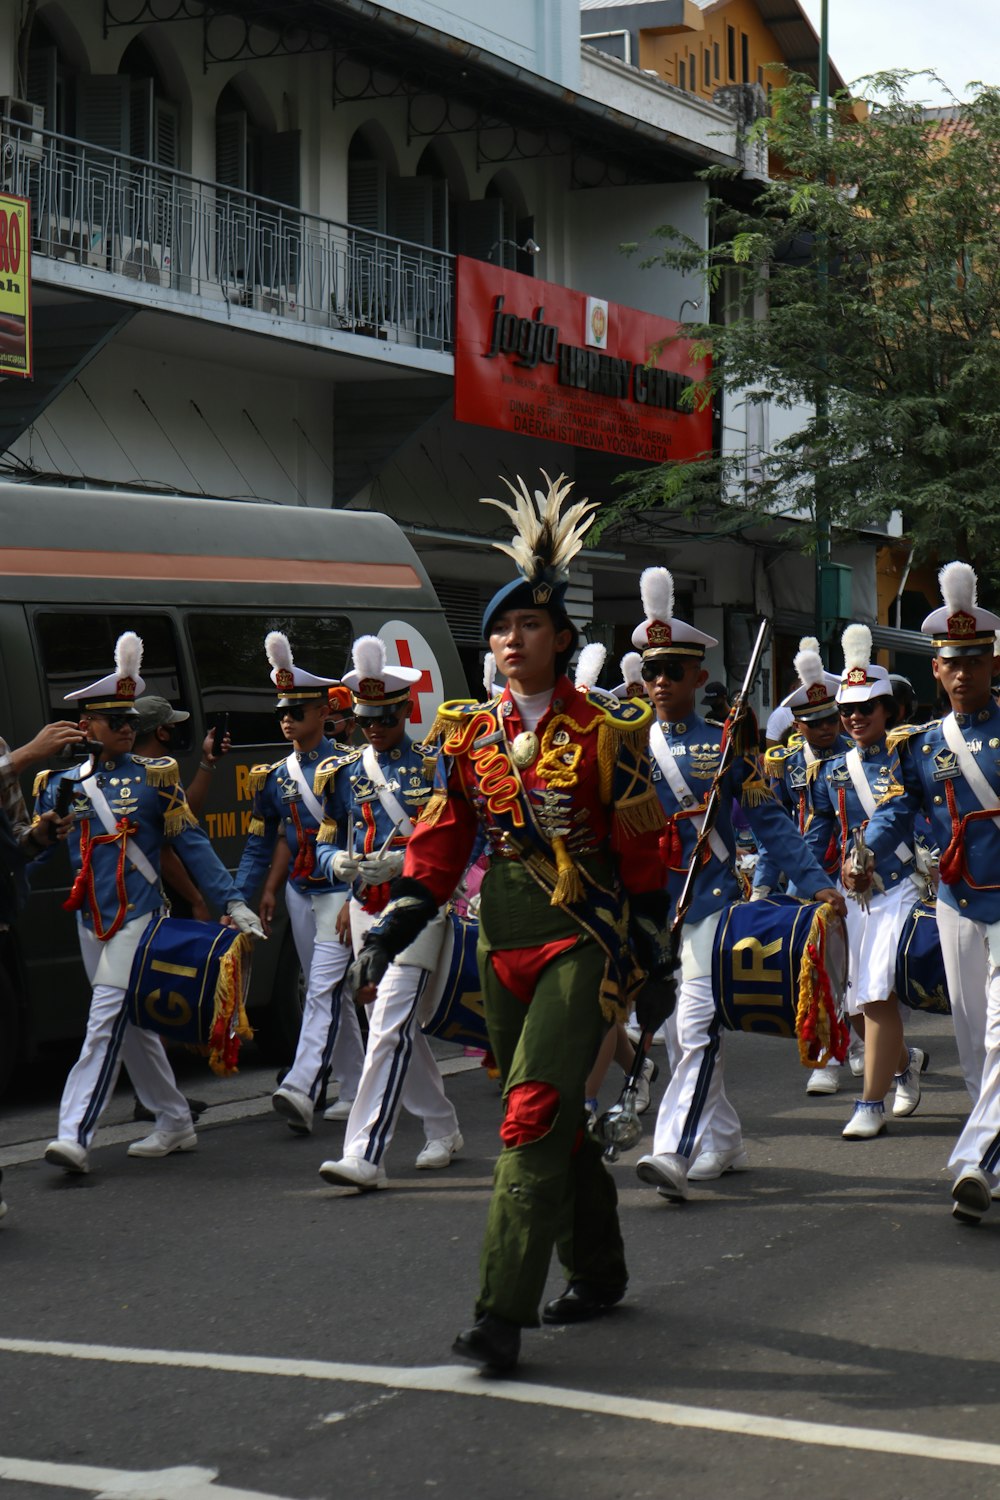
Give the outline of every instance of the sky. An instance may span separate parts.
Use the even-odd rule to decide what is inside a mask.
[[[1000,86],[1000,0],[950,0],[943,6],[939,0],[828,0],[830,56],[847,83],[867,73],[896,68],[919,70],[931,67],[958,98],[968,98],[967,83],[976,80]],[[914,97],[930,104],[948,103],[947,94],[928,80],[918,80],[910,91]],[[818,33],[820,26],[821,0],[800,0]]]

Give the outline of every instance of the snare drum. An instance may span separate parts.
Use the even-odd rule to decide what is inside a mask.
[[[897,998],[908,1007],[938,1014],[951,1014],[951,1009],[936,917],[936,902],[919,901],[912,907],[901,932],[896,954],[895,987]]]
[[[445,935],[438,967],[430,980],[422,1011],[428,1018],[420,1027],[426,1035],[465,1046],[488,1050],[489,1043],[485,1018],[485,1007],[477,959],[479,923],[449,908],[445,928]]]
[[[828,993],[834,1018],[842,1017],[848,972],[848,950],[844,923],[823,903],[801,903],[793,898],[780,896],[730,906],[723,912],[714,940],[712,974],[716,1013],[726,1029],[803,1040],[796,1028],[800,1016]],[[807,1065],[816,1066],[821,1053],[812,1047]],[[840,1051],[839,1037],[832,1037],[834,1056]],[[843,1027],[845,1056],[848,1035]]]
[[[235,927],[164,916],[147,926],[134,956],[125,1002],[128,1018],[135,1026],[205,1053],[214,1072],[224,1074],[235,1072],[241,1040],[252,1036],[244,1007],[250,979],[252,939]]]

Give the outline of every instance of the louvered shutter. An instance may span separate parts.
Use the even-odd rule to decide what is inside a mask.
[[[386,171],[383,163],[379,161],[355,161],[348,164],[348,224],[357,228],[379,233],[386,232]]]
[[[297,215],[283,213],[265,204],[258,215],[258,279],[262,288],[297,301],[300,253],[300,233]],[[300,131],[292,131],[261,136],[261,193],[263,197],[296,209],[300,199]]]
[[[129,93],[130,79],[119,75],[91,75],[77,78],[77,133],[83,141],[107,150],[128,154],[130,147]]]
[[[44,128],[51,131],[58,130],[56,98],[57,90],[57,50],[54,46],[30,50],[27,63],[26,96],[31,103],[43,105],[45,111]]]
[[[129,79],[129,117],[130,125],[128,154],[146,161],[154,160],[154,83],[152,78]]]
[[[154,159],[158,165],[175,170],[179,164],[179,113],[176,105],[169,100],[157,99],[155,103],[154,116]]]
[[[298,130],[264,135],[261,138],[261,175],[260,192],[263,197],[297,208],[300,203],[300,150],[301,134]]]
[[[216,116],[216,179],[218,183],[240,190],[247,190],[247,164],[248,120],[244,110]]]
[[[388,233],[392,236],[419,245],[428,246],[432,244],[434,223],[433,202],[434,180],[428,177],[390,178],[387,189],[387,217]]]

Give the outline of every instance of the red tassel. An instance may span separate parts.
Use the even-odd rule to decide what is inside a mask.
[[[86,865],[77,873],[67,898],[62,904],[64,909],[68,912],[76,912],[82,908],[86,898],[87,876]]]
[[[675,817],[668,817],[665,830],[660,839],[660,854],[667,871],[676,871],[683,868],[683,851],[681,838]]]
[[[960,832],[952,838],[947,847],[940,856],[939,867],[939,875],[941,882],[949,886],[958,883],[962,878],[962,841]]]

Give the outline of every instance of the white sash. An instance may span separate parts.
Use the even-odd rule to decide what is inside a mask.
[[[961,772],[980,805],[983,809],[1000,813],[1000,799],[979,766],[963,735],[952,711],[942,721],[942,733],[947,744],[954,753]],[[1000,817],[991,820],[1000,828]]]
[[[850,776],[855,791],[867,819],[871,818],[876,809],[875,798],[864,771],[859,749],[856,747],[845,754],[845,764]],[[913,861],[913,851],[904,843],[900,843],[895,850],[896,857],[904,864]]]
[[[804,756],[804,760],[807,767],[817,763],[819,758],[807,741],[803,740],[802,745]]]
[[[366,773],[375,787],[380,803],[394,825],[398,835],[407,838],[414,832],[414,825],[400,802],[390,789],[371,744],[366,746],[362,754],[362,763]]]
[[[695,796],[679,769],[676,759],[671,753],[661,726],[657,721],[650,730],[650,748],[663,775],[682,808],[689,809],[699,804],[699,798]],[[708,842],[715,857],[725,864],[729,863],[730,853],[720,834],[713,828],[710,833]],[[696,831],[699,835],[704,822],[704,812],[692,816],[691,821]]]
[[[290,775],[298,787],[302,800],[313,819],[320,825],[323,821],[324,815],[323,808],[305,779],[297,751],[287,757],[285,764]]]
[[[117,832],[117,824],[108,802],[97,783],[96,775],[93,774],[79,783],[87,795],[106,833],[112,834]],[[141,849],[126,836],[124,842],[125,854],[136,870],[152,886],[159,886],[159,875]]]

